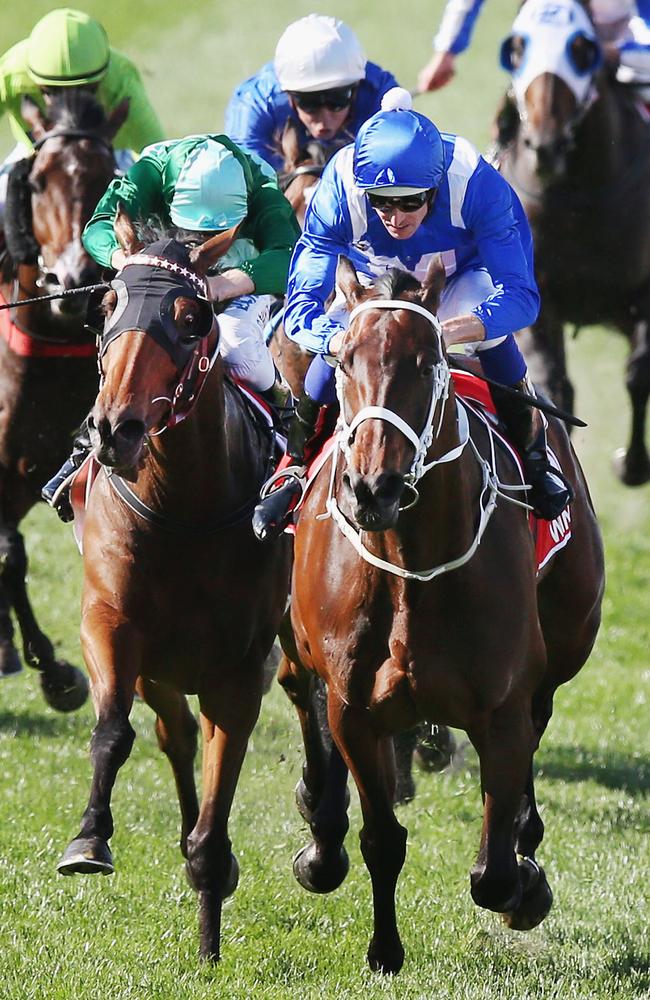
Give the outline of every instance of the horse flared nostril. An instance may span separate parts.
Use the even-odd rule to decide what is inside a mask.
[[[144,422],[138,419],[130,419],[124,421],[116,426],[113,431],[113,436],[117,443],[123,443],[127,445],[133,445],[138,443],[145,437],[146,429]]]
[[[404,489],[404,478],[401,474],[395,473],[381,473],[377,478],[373,490],[373,494],[376,500],[385,506],[389,506],[398,502]]]

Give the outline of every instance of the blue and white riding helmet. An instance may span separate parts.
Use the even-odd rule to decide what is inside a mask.
[[[363,190],[394,197],[398,197],[437,188],[440,184],[445,172],[443,143],[438,129],[427,117],[412,110],[412,100],[409,92],[401,88],[392,88],[382,99],[382,109],[366,121],[359,130],[354,144],[353,172],[356,185]]]

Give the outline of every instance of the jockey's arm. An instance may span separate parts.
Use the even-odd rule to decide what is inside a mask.
[[[450,81],[455,72],[455,58],[469,46],[474,25],[484,0],[448,0],[439,29],[434,39],[434,52],[430,60],[420,72],[418,78],[418,86],[421,91],[428,91],[438,89]]]
[[[122,250],[113,227],[119,204],[122,203],[132,220],[150,218],[154,215],[165,216],[166,208],[164,203],[160,153],[160,147],[152,147],[147,154],[134,164],[123,177],[113,180],[100,200],[82,235],[83,245],[94,260],[104,267],[115,267],[122,259],[115,253]]]
[[[116,149],[130,149],[139,154],[145,147],[161,141],[164,137],[164,131],[158,116],[147,95],[140,73],[134,64],[124,55],[111,49],[111,57],[108,70],[98,89],[98,97],[107,112],[111,111],[127,97],[129,101],[129,112],[126,120],[116,136],[113,144]]]
[[[257,79],[253,78],[242,83],[233,94],[226,109],[224,131],[236,144],[242,146],[245,150],[256,154],[271,165],[274,170],[281,171],[284,162],[274,143],[275,122],[268,108]]]

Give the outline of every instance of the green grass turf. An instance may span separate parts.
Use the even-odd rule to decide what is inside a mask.
[[[292,801],[302,757],[297,723],[278,689],[267,698],[247,756],[233,810],[231,832],[242,870],[239,890],[224,908],[223,962],[214,970],[197,962],[196,901],[185,880],[177,846],[178,812],[168,766],[156,749],[151,714],[140,704],[132,712],[138,740],[118,779],[114,797],[116,874],[110,878],[60,878],[53,867],[77,827],[89,790],[87,747],[94,716],[89,706],[69,717],[46,709],[31,671],[0,685],[0,996],[16,1000],[279,998],[398,998],[406,1000],[636,1000],[650,996],[647,866],[650,757],[648,742],[650,489],[626,490],[615,481],[610,468],[611,451],[625,440],[629,419],[622,379],[626,345],[613,333],[590,328],[570,348],[570,363],[578,388],[578,411],[590,424],[575,436],[605,533],[608,573],[603,625],[594,655],[578,678],[558,694],[554,718],[538,756],[538,796],[547,831],[540,855],[555,894],[555,905],[544,925],[525,936],[506,931],[497,916],[477,910],[469,895],[468,871],[478,845],[481,816],[476,757],[466,746],[451,774],[418,776],[418,798],[398,813],[409,834],[407,861],[398,886],[398,915],[407,958],[400,977],[381,979],[367,971],[364,957],[371,926],[370,883],[358,851],[359,807],[354,793],[348,846],[352,863],[349,878],[335,894],[321,898],[307,894],[292,880],[291,858],[307,837]],[[314,9],[306,3],[249,4],[145,2],[135,3],[79,4],[102,18],[114,43],[137,59],[170,135],[221,128],[224,104],[234,84],[272,55],[276,39],[287,22]],[[41,508],[24,522],[31,560],[30,585],[37,614],[61,653],[79,663],[78,631],[80,563],[69,532]],[[441,94],[421,98],[418,105],[443,125],[484,145],[503,79],[496,67],[496,41],[506,30],[515,4],[492,0],[485,10],[472,53],[459,61],[459,78]],[[381,3],[335,3],[326,8],[354,26],[371,56],[411,86],[424,59],[442,4],[415,0],[406,7]],[[50,4],[35,0],[19,6],[1,1],[4,46],[23,36]]]

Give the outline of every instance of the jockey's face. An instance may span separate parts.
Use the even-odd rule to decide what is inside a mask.
[[[406,212],[395,206],[388,206],[374,209],[388,232],[393,238],[402,240],[413,236],[424,220],[430,210],[430,205],[428,201],[416,211]]]
[[[328,141],[334,138],[343,127],[348,117],[349,109],[345,109],[341,111],[334,111],[324,108],[309,112],[296,108],[298,117],[309,133],[314,139]]]

